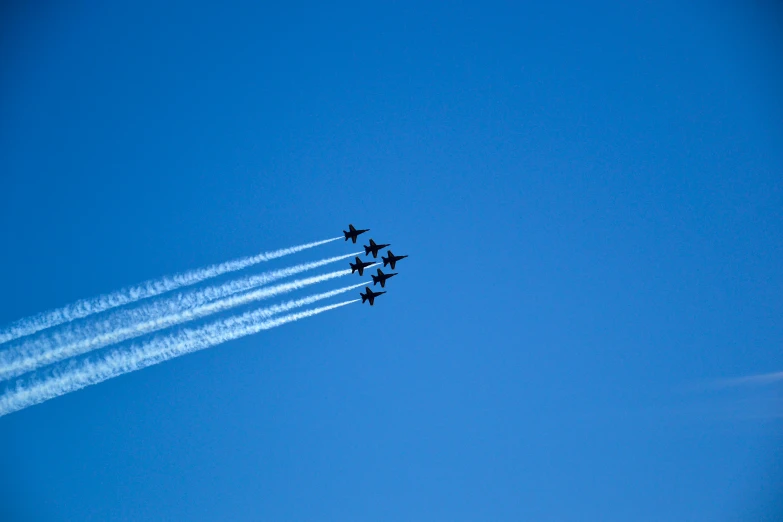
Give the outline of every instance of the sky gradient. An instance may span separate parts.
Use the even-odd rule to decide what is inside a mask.
[[[373,308],[354,304],[121,377],[0,418],[0,520],[390,520],[688,521],[775,520],[783,511],[783,383],[779,380],[723,381],[783,371],[783,75],[781,13],[769,7],[673,2],[626,3],[410,2],[215,6],[199,2],[73,7],[57,3],[44,7],[8,7],[0,25],[0,324],[164,275],[338,235],[350,222],[407,258]],[[250,269],[248,274],[357,251],[337,241]],[[301,297],[361,281],[355,275],[291,295]]]

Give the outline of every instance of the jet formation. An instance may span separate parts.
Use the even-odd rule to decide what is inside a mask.
[[[354,263],[349,262],[351,269],[351,273],[357,272],[363,277],[365,269],[378,264],[377,260],[364,262],[357,256]],[[373,286],[380,284],[382,288],[385,288],[386,281],[392,277],[399,274],[395,272],[385,273],[378,267],[376,275],[370,274],[373,281]],[[379,251],[392,245],[390,244],[378,244],[371,238],[368,245],[364,245],[365,256],[372,254],[373,258],[377,259]],[[389,250],[387,250],[388,257],[381,256],[384,268],[390,264],[391,270],[395,270],[397,262],[407,257],[408,255],[396,256]],[[359,292],[362,298],[362,303],[369,301],[370,306],[374,305],[375,298],[387,292],[386,291],[374,292],[368,285],[363,293]],[[357,229],[351,224],[349,224],[349,231],[343,231],[345,237],[345,241],[351,240],[355,244],[359,235],[369,231],[369,229]]]

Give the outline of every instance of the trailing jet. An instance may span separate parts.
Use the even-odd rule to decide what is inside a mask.
[[[391,250],[388,250],[388,257],[382,257],[384,268],[388,263],[390,266],[393,271],[397,262],[409,256],[408,255],[400,256],[394,256]]]
[[[368,300],[371,307],[372,305],[373,307],[375,298],[382,294],[386,293],[385,291],[381,292],[374,292],[368,287],[366,287],[366,293],[360,293],[362,299],[362,303]]]
[[[376,271],[378,275],[371,275],[373,281],[373,285],[379,283],[384,289],[386,280],[398,274],[394,273],[387,274],[383,273],[380,268]]]
[[[364,269],[369,266],[376,263],[372,261],[366,262],[362,262],[359,257],[355,257],[356,263],[349,263],[351,269],[351,273],[358,271],[360,276],[363,276]]]
[[[369,246],[364,246],[365,255],[373,254],[373,258],[377,258],[378,252],[383,248],[390,246],[390,244],[383,244],[379,245],[374,242],[373,239],[370,239]]]
[[[345,241],[348,241],[348,239],[352,239],[352,242],[355,244],[357,240],[357,236],[370,230],[371,229],[364,229],[358,230],[351,224],[349,224],[349,231],[343,231],[345,237]]]

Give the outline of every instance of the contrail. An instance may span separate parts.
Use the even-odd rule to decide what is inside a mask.
[[[182,323],[200,318],[232,308],[294,291],[310,285],[323,282],[350,274],[350,270],[346,269],[316,276],[236,295],[210,302],[206,302],[193,308],[186,308],[179,311],[137,323],[119,327],[114,330],[69,344],[52,346],[45,350],[39,349],[25,353],[16,353],[16,358],[6,357],[0,359],[0,380],[10,379],[41,367],[100,348]]]
[[[154,280],[150,280],[138,285],[93,298],[81,300],[57,309],[19,320],[0,331],[0,344],[49,328],[134,302],[197,283],[227,273],[243,269],[262,262],[274,259],[341,239],[342,236],[242,258]]]
[[[273,319],[267,319],[275,314],[347,291],[358,285],[356,285],[228,318],[194,329],[184,329],[174,335],[156,338],[145,343],[132,345],[126,348],[115,348],[96,361],[85,359],[78,363],[73,362],[50,372],[50,376],[17,381],[14,387],[9,387],[0,398],[0,416],[5,415],[106,380],[160,363],[179,356],[315,315],[360,301],[356,299],[288,315]]]
[[[112,344],[245,303],[270,297],[350,273],[346,270],[277,286],[231,300],[229,305],[225,298],[298,273],[348,258],[351,255],[343,255],[273,271],[178,295],[168,299],[153,302],[135,309],[118,311],[106,319],[21,343],[0,353],[0,380],[9,379],[43,366],[108,345]]]

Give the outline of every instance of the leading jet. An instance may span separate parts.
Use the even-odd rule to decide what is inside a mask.
[[[390,266],[393,271],[397,262],[409,256],[408,255],[400,256],[394,256],[391,250],[388,250],[388,257],[382,257],[384,268],[388,263]]]
[[[390,246],[390,244],[383,244],[379,245],[374,242],[373,239],[370,239],[369,246],[365,245],[364,248],[366,257],[372,252],[373,258],[377,258],[379,251],[384,248]]]
[[[398,274],[394,273],[387,274],[383,273],[380,268],[377,271],[377,275],[371,275],[373,281],[373,285],[379,283],[384,289],[386,280]]]
[[[349,231],[343,231],[345,237],[345,241],[349,241],[347,240],[351,238],[354,245],[357,241],[358,234],[359,235],[366,232],[371,229],[364,229],[358,230],[351,224],[349,224]]]
[[[362,299],[362,303],[368,300],[371,307],[372,305],[373,307],[375,298],[382,294],[386,293],[385,291],[381,292],[374,292],[368,287],[366,287],[366,293],[360,293]]]
[[[372,261],[366,262],[362,262],[359,257],[355,257],[356,263],[349,263],[351,269],[351,273],[358,271],[360,276],[363,276],[364,269],[371,265],[376,263]]]

